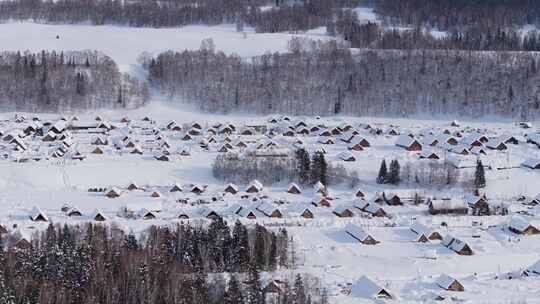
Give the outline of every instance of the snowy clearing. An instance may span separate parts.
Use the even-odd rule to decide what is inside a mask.
[[[34,52],[38,52],[44,49],[49,50],[98,50],[111,57],[123,72],[136,72],[137,58],[144,52],[155,54],[169,50],[179,51],[199,49],[202,39],[212,38],[217,49],[230,54],[234,53],[244,57],[249,57],[263,54],[267,52],[286,51],[288,40],[295,36],[303,36],[318,39],[329,39],[328,37],[324,38],[320,29],[297,35],[284,33],[272,34],[259,34],[247,29],[245,34],[237,32],[234,25],[208,26],[187,26],[180,28],[139,28],[105,25],[101,26],[81,25],[53,25],[24,22],[0,23],[0,43],[3,50],[28,50]]]

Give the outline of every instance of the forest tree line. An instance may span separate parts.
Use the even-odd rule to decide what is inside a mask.
[[[325,25],[332,20],[334,13],[344,7],[354,7],[358,5],[359,0],[337,0],[333,1],[321,0],[176,0],[139,0],[135,1],[103,0],[77,0],[55,1],[29,0],[0,1],[0,20],[33,20],[49,23],[67,23],[71,24],[89,22],[96,25],[113,24],[141,27],[164,27],[183,26],[193,24],[200,24],[213,25],[227,23],[236,23],[239,30],[245,25],[253,26],[258,32],[270,32],[306,30]]]
[[[415,114],[444,115],[479,117],[491,115],[529,119],[540,113],[540,76],[537,68],[539,53],[458,51],[450,50],[358,50],[354,51],[335,41],[323,42],[293,38],[289,43],[289,52],[266,54],[245,60],[236,55],[229,55],[206,48],[194,51],[175,52],[169,51],[145,60],[144,65],[148,70],[150,84],[173,99],[195,104],[205,111],[228,112],[238,110],[260,113],[287,113],[295,115],[328,115],[344,113],[351,115],[383,115],[406,116]]]
[[[389,49],[415,49],[468,50],[513,51],[540,51],[540,32],[536,30],[522,32],[514,27],[482,27],[472,26],[461,29],[452,29],[445,33],[434,36],[427,26],[416,26],[398,29],[394,28],[389,28],[377,23],[371,22],[364,23],[359,20],[357,14],[352,10],[339,10],[334,21],[327,24],[327,30],[330,35],[342,37],[352,48]]]
[[[461,29],[465,27],[503,28],[510,27],[515,27],[530,24],[540,25],[540,2],[533,0],[437,0],[430,1],[420,0],[378,0],[373,2],[376,12],[382,15],[385,21],[390,24],[396,25],[428,26],[442,30]]]
[[[34,238],[30,247],[5,250],[0,250],[0,303],[6,304],[23,303],[153,303],[166,304],[170,303],[203,304],[216,303],[239,304],[263,304],[265,296],[260,275],[262,271],[272,271],[280,267],[288,267],[288,244],[290,240],[286,230],[270,231],[262,226],[247,227],[238,222],[231,228],[222,219],[216,219],[206,229],[189,225],[179,225],[175,228],[161,227],[152,227],[145,238],[139,240],[134,234],[126,234],[107,226],[88,224],[84,226],[50,226]],[[307,304],[310,290],[305,289],[301,277],[297,278],[275,303]],[[11,243],[11,237],[0,238],[1,243]],[[226,271],[230,276],[223,276]]]
[[[116,108],[137,107],[142,105],[148,100],[149,96],[147,85],[119,72],[117,65],[112,59],[100,53],[93,51],[67,52],[44,52],[38,53],[4,52],[0,54],[0,102],[5,109],[11,110],[41,112],[58,112],[99,108]]]

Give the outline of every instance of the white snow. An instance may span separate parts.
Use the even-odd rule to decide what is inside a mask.
[[[256,33],[251,29],[246,29],[245,34],[237,32],[234,25],[205,26],[201,25],[193,25],[180,28],[135,28],[107,25],[100,26],[82,25],[52,25],[27,22],[0,23],[0,40],[3,50],[40,52],[42,50],[98,50],[111,57],[118,64],[121,71],[136,74],[140,72],[137,67],[137,59],[144,51],[155,55],[168,50],[178,51],[199,49],[203,39],[212,38],[216,48],[229,54],[235,53],[242,57],[249,57],[263,54],[267,52],[286,51],[288,39],[297,36],[303,36],[318,39],[331,39],[328,37],[324,37],[321,28],[302,34],[274,33],[276,34]],[[58,34],[59,39],[55,39]]]

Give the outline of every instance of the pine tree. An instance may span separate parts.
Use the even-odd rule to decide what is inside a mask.
[[[400,180],[400,165],[398,161],[396,160],[392,160],[390,164],[390,171],[388,177],[388,182],[395,185],[399,184]]]
[[[328,175],[327,177],[328,171],[328,166],[323,153],[319,151],[317,151],[313,156],[313,158],[311,164],[311,183],[315,183],[319,181],[324,185],[327,186],[328,184]]]
[[[194,283],[196,287],[194,290],[195,292],[194,298],[194,302],[192,303],[198,303],[202,304],[209,303],[209,286],[208,286],[206,273],[202,271],[197,271]]]
[[[277,237],[275,233],[271,233],[270,240],[270,246],[268,256],[269,254],[268,261],[268,270],[273,272],[276,268],[277,264],[277,253],[278,255],[277,248]]]
[[[320,304],[328,304],[329,302],[328,296],[328,292],[326,288],[323,288],[320,301]]]
[[[298,181],[302,184],[308,184],[310,179],[310,172],[311,162],[309,154],[304,148],[300,148],[295,153],[297,165],[296,172],[298,177]]]
[[[376,180],[376,181],[378,184],[382,184],[387,183],[388,177],[388,172],[385,159],[383,159],[379,170],[378,176]]]
[[[3,247],[3,243],[2,236],[0,233],[0,304],[15,304],[15,298],[13,290],[8,285],[6,281],[5,276],[7,264],[5,253]]]
[[[231,277],[228,283],[228,287],[226,292],[224,296],[223,303],[226,304],[240,304],[244,302],[244,300],[240,286],[238,281],[235,275],[231,275]]]
[[[295,279],[293,290],[294,298],[293,303],[296,304],[305,304],[307,303],[307,299],[303,282],[302,278],[298,273]]]
[[[341,88],[339,87],[338,86],[337,99],[334,105],[334,114],[338,115],[339,114],[340,114],[342,109],[342,105],[341,101],[342,99]]]
[[[480,159],[478,159],[477,162],[475,174],[474,186],[478,189],[480,188],[484,188],[486,186],[486,182],[485,175],[484,167]]]
[[[247,270],[248,266],[250,253],[249,243],[247,230],[245,226],[238,221],[237,220],[233,229],[232,246],[232,251],[231,262],[233,270],[242,272]]]
[[[260,275],[258,270],[255,264],[250,263],[248,268],[248,277],[247,284],[245,292],[246,293],[245,298],[245,304],[263,304],[265,301],[261,286]]]
[[[280,234],[279,258],[279,265],[283,267],[286,267],[288,262],[288,241],[289,243],[288,233],[286,229],[281,229]]]
[[[255,236],[253,252],[255,266],[258,269],[265,269],[267,255],[266,254],[266,238],[265,240],[266,233],[266,229],[262,225],[256,224],[255,227]]]

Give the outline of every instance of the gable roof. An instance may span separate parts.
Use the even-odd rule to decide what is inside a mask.
[[[35,206],[34,206],[30,212],[30,217],[32,221],[36,221],[40,219],[40,217],[45,221],[49,221],[48,217],[46,215],[39,207]]]
[[[454,282],[458,281],[457,280],[450,276],[445,274],[443,274],[437,278],[436,283],[437,285],[446,290],[450,289],[450,288]]]
[[[362,242],[372,237],[360,227],[353,224],[348,224],[345,228],[346,233],[348,234],[359,241]]]
[[[352,289],[352,294],[357,297],[372,298],[378,298],[381,294],[385,293],[391,296],[390,293],[366,276],[362,276],[353,284]]]

